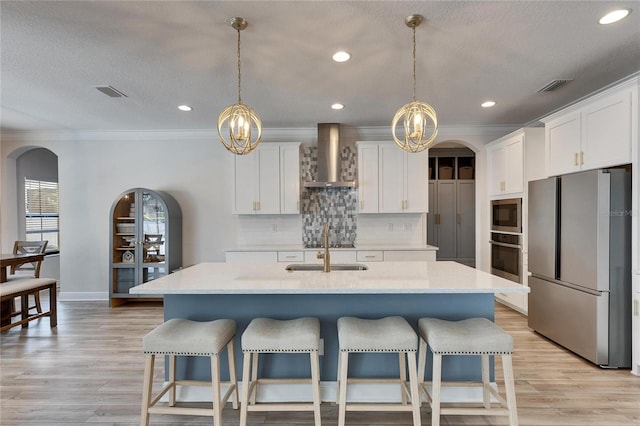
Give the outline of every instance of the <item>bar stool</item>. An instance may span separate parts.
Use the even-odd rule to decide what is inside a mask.
[[[414,426],[421,426],[418,381],[416,368],[417,336],[413,329],[404,318],[396,316],[370,320],[351,317],[342,317],[338,319],[337,324],[340,353],[338,363],[338,382],[339,426],[345,426],[346,411],[412,411]],[[398,352],[400,372],[399,378],[393,379],[367,378],[363,379],[348,379],[348,364],[349,354],[354,352],[367,352],[371,353],[388,352]],[[401,403],[368,403],[360,404],[346,402],[347,384],[355,382],[368,382],[399,382],[401,393]],[[409,369],[409,389],[406,384],[406,368],[407,360]],[[410,399],[410,405],[407,404],[407,395]]]
[[[199,322],[183,319],[170,319],[143,337],[143,351],[146,355],[145,364],[141,419],[140,425],[149,425],[149,413],[167,414],[213,416],[213,426],[222,426],[222,408],[231,395],[233,409],[238,409],[238,397],[235,367],[234,340],[236,332],[236,324],[234,320],[223,319],[207,322]],[[209,356],[211,360],[211,381],[177,380],[175,369],[177,355],[184,356]],[[208,386],[212,387],[213,404],[211,409],[203,408],[176,407],[176,385]],[[169,355],[169,381],[152,401],[152,393],[155,355]],[[219,355],[226,345],[227,351],[230,381],[226,382],[220,382],[220,370]],[[155,405],[169,391],[169,404],[160,406]],[[222,384],[229,386],[224,396],[220,397]]]
[[[421,318],[418,323],[420,337],[419,366],[418,376],[424,380],[427,350],[427,344],[433,353],[432,395],[429,394],[425,383],[421,383],[421,389],[425,394],[431,406],[432,412],[432,426],[438,426],[440,422],[440,415],[499,415],[508,416],[510,426],[518,426],[515,391],[512,364],[513,338],[507,333],[491,321],[485,318],[472,318],[459,321],[448,321],[432,318]],[[482,383],[476,382],[445,382],[450,386],[481,386],[483,390],[483,407],[441,407],[441,368],[443,355],[480,355],[482,362]],[[506,402],[489,383],[489,355],[500,355],[502,360],[506,398]],[[491,408],[491,396],[496,398],[500,407]]]
[[[253,319],[243,333],[241,339],[243,358],[242,399],[240,421],[240,426],[247,426],[247,411],[313,411],[315,426],[321,426],[319,375],[319,350],[320,328],[319,319],[306,317],[290,320],[278,320],[267,318],[257,318]],[[258,379],[259,353],[310,353],[311,379]],[[311,384],[313,397],[313,403],[256,403],[257,386],[264,383],[302,383]]]

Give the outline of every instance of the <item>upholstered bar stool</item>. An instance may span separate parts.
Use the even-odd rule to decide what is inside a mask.
[[[416,361],[416,354],[418,347],[418,339],[416,333],[403,317],[395,316],[378,319],[363,319],[352,317],[345,317],[339,318],[337,324],[339,344],[338,381],[339,426],[344,426],[346,418],[346,411],[412,411],[414,426],[421,426],[420,407]],[[349,353],[363,353],[397,352],[399,356],[399,377],[386,379],[376,378],[348,379],[348,367]],[[348,403],[346,398],[348,384],[358,382],[392,382],[400,384],[401,403]],[[406,383],[406,367],[407,363],[409,368],[409,389]],[[406,404],[408,396],[410,403]]]
[[[236,324],[234,320],[222,319],[206,322],[199,322],[183,319],[170,319],[143,337],[143,350],[146,355],[141,417],[140,425],[149,425],[149,414],[167,414],[213,416],[213,426],[222,426],[222,408],[232,395],[232,407],[238,409],[238,395],[235,365],[234,342],[236,331]],[[176,380],[176,356],[207,356],[211,358],[211,381]],[[176,385],[211,386],[213,402],[212,408],[176,407]],[[169,355],[169,381],[152,400],[152,394],[154,363],[156,355]],[[230,382],[221,382],[219,355],[226,346],[229,370]],[[169,391],[169,405],[157,405],[158,401]],[[223,384],[228,386],[226,393],[221,397],[221,388]]]
[[[267,318],[259,318],[253,319],[243,333],[241,340],[243,355],[242,402],[241,407],[240,426],[246,426],[248,411],[313,411],[315,426],[321,426],[319,375],[319,353],[320,325],[318,319],[306,317],[290,320],[278,320]],[[274,379],[258,378],[259,353],[310,353],[311,379]],[[313,397],[313,403],[296,402],[286,403],[256,403],[256,397],[258,385],[267,383],[304,383],[311,384]]]
[[[433,354],[432,393],[428,393],[426,383],[421,383],[421,389],[425,394],[431,406],[432,412],[432,426],[438,426],[440,422],[440,415],[499,415],[508,416],[510,426],[517,426],[518,422],[512,364],[513,338],[502,329],[486,318],[472,318],[459,321],[448,321],[432,318],[421,318],[418,323],[420,337],[419,368],[418,375],[423,381],[428,346]],[[449,382],[444,384],[452,386],[481,386],[483,390],[483,407],[441,407],[441,390],[443,383],[441,379],[442,355],[480,355],[482,367],[482,383],[470,382]],[[501,356],[504,375],[506,402],[500,395],[489,383],[489,355]],[[499,407],[491,407],[491,396],[495,397],[498,402]]]

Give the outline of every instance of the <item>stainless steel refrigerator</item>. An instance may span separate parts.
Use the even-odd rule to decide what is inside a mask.
[[[529,296],[528,323],[530,328],[592,362],[598,365],[615,368],[629,368],[631,364],[631,172],[623,168],[590,171],[530,182],[528,196],[528,268],[531,275],[528,281],[531,291]]]

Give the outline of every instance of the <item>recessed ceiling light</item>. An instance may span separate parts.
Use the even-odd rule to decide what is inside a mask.
[[[494,101],[489,100],[484,102],[480,105],[484,108],[494,107],[493,106],[497,103]]]
[[[187,105],[179,105],[178,108],[179,110],[184,111],[192,111],[192,107],[191,107]]]
[[[615,10],[609,13],[602,17],[599,21],[599,23],[604,25],[614,23],[619,21],[626,17],[630,12],[630,9],[622,9],[618,10]]]
[[[338,51],[334,53],[332,57],[334,61],[339,62],[344,62],[348,61],[351,57],[350,53],[349,53],[345,51]]]
[[[331,105],[331,108],[335,110],[340,110],[344,108],[344,105],[340,103],[335,103]]]

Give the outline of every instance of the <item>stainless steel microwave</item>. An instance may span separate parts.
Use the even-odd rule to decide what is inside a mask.
[[[491,200],[491,230],[494,231],[505,232],[522,233],[522,198],[514,198],[510,199]]]

